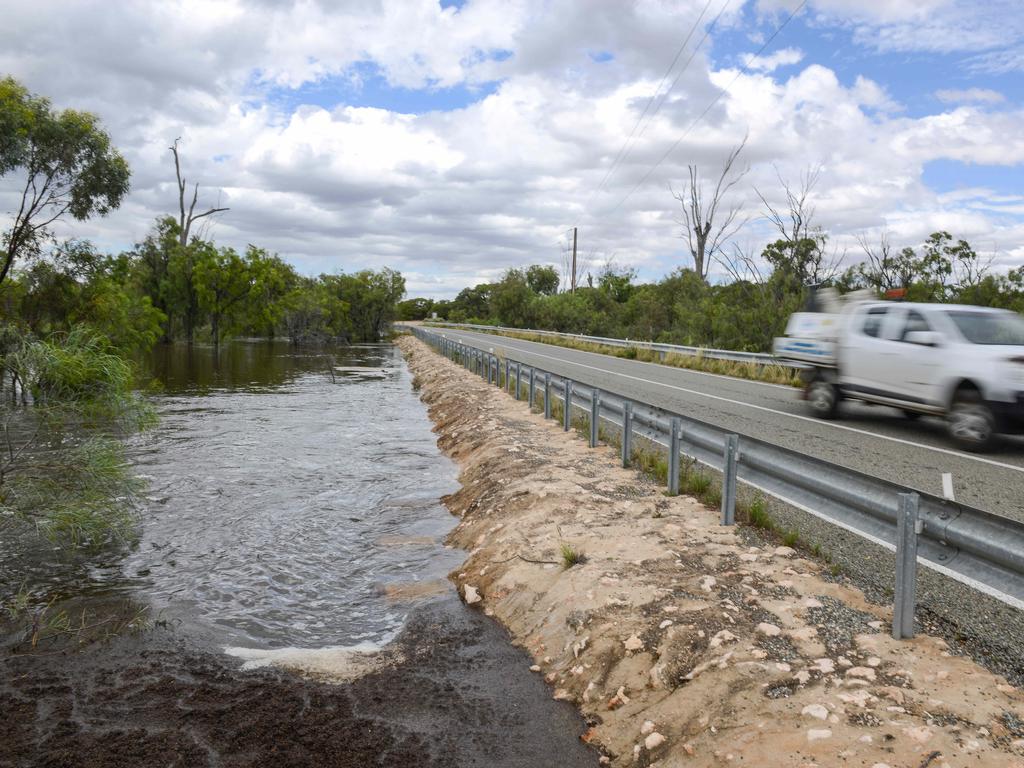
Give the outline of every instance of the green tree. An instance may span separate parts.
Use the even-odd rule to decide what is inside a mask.
[[[55,111],[47,99],[31,94],[13,78],[0,79],[0,176],[20,169],[23,173],[19,206],[12,223],[0,236],[0,285],[17,261],[39,255],[42,245],[51,237],[50,226],[67,213],[80,222],[95,214],[104,215],[119,206],[129,187],[130,172],[127,164],[100,127],[98,118],[90,113],[71,110]]]
[[[525,278],[527,283],[531,290],[540,295],[553,295],[558,292],[558,288],[560,283],[560,277],[558,272],[553,266],[539,265],[532,265],[525,271]]]
[[[253,275],[248,259],[243,259],[234,249],[192,248],[197,245],[206,245],[199,241],[194,241],[185,250],[195,250],[199,255],[194,264],[192,278],[199,309],[210,318],[211,338],[215,346],[219,346],[223,329],[230,322],[232,315],[249,295],[253,287]],[[256,250],[250,245],[250,251]]]

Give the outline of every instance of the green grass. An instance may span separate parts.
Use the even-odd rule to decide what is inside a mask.
[[[563,565],[563,569],[568,569],[574,566],[585,562],[586,558],[583,552],[576,549],[568,543],[563,542],[560,547],[560,551]]]

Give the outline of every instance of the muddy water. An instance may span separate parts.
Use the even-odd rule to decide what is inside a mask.
[[[180,345],[158,348],[149,364],[158,388],[153,399],[160,417],[158,428],[131,441],[130,457],[148,485],[140,512],[139,540],[127,551],[62,561],[45,545],[9,547],[0,561],[12,584],[24,584],[40,597],[124,597],[151,607],[150,615],[219,645],[262,649],[380,644],[394,637],[414,600],[452,591],[443,578],[463,557],[440,543],[454,521],[438,500],[456,488],[455,466],[437,450],[431,426],[398,350],[390,344],[308,351],[277,343],[237,341],[224,346],[217,355],[212,347]]]
[[[411,386],[410,376],[398,351],[391,345],[371,345],[320,352],[298,351],[281,344],[236,342],[216,357],[210,348],[173,347],[159,351],[153,370],[166,389],[157,399],[161,427],[134,446],[135,462],[149,483],[142,540],[120,569],[166,618],[188,623],[232,645],[258,648],[339,646],[385,643],[400,627],[410,605],[395,594],[447,591],[443,576],[463,558],[439,543],[454,521],[438,500],[456,487],[456,468],[437,450],[430,423]]]

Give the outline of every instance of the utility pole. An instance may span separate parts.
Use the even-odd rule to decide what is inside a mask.
[[[573,234],[572,264],[571,287],[571,292],[574,294],[577,286],[577,227],[573,227]]]

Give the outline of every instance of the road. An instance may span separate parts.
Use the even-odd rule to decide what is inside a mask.
[[[841,421],[825,422],[809,415],[809,409],[793,388],[742,380],[493,335],[452,329],[433,329],[476,348],[504,353],[513,359],[589,385],[700,420],[932,494],[942,495],[942,473],[952,473],[956,500],[1004,516],[1024,521],[1024,438],[1008,437],[991,453],[979,456],[955,450],[946,435],[943,421],[925,416],[912,423],[895,409],[858,403],[844,403]]]

